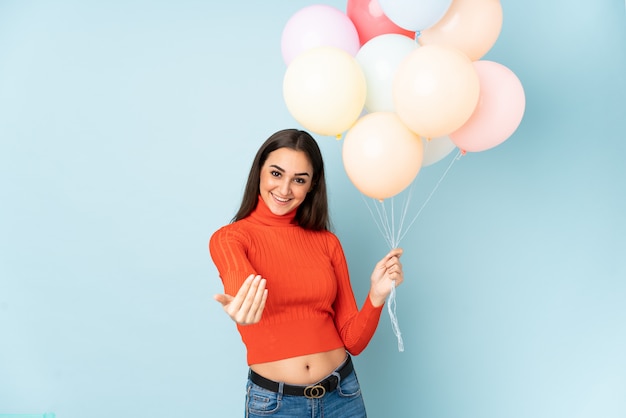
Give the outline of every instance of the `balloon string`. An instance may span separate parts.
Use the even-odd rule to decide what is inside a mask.
[[[460,150],[450,163],[418,211],[405,230],[403,232],[403,226],[405,222],[415,183],[414,181],[409,188],[402,212],[400,218],[398,229],[395,229],[395,216],[394,197],[391,198],[391,215],[387,214],[386,207],[384,201],[380,201],[380,205],[375,206],[378,218],[374,214],[374,212],[363,195],[361,195],[376,225],[391,249],[398,247],[400,242],[408,232],[432,197],[456,161],[459,160],[464,153]],[[396,284],[393,280],[387,303],[388,312],[390,317],[392,329],[398,341],[398,351],[404,352],[404,345],[396,313]]]
[[[398,226],[396,231],[395,210],[395,196],[390,199],[391,209],[389,214],[384,201],[379,201],[378,205],[374,204],[376,215],[364,195],[360,194],[363,200],[370,213],[370,214],[381,234],[391,249],[398,247],[402,239],[405,237],[409,230],[416,221],[456,161],[462,157],[463,153],[460,150],[450,163],[429,194],[416,214],[406,228],[404,227],[412,198],[414,188],[416,182],[414,181],[408,189],[406,199],[403,206]],[[373,199],[375,204],[378,201]]]
[[[463,154],[460,150],[450,163],[426,199],[420,208],[415,216],[407,227],[405,231],[400,235],[398,242],[401,241],[408,232],[411,227],[415,222],[420,215],[422,211],[429,202],[437,189],[452,167],[456,161],[460,159]]]
[[[388,217],[384,205],[375,206],[378,216],[378,220],[374,215],[374,213],[367,201],[362,195],[364,201],[377,227],[391,248],[395,248],[392,228],[388,221]],[[387,307],[391,322],[392,329],[398,340],[398,350],[403,353],[404,349],[404,345],[398,323],[396,311],[396,291],[395,280],[392,281],[390,295],[388,296]]]
[[[375,216],[373,211],[367,200],[366,200],[364,195],[361,196],[365,204],[368,209],[373,220],[378,229],[381,234],[385,239],[388,245],[393,249],[393,244],[390,237],[388,232],[389,228],[386,215],[382,214],[380,206],[375,206],[377,213],[378,217]],[[384,206],[381,205],[383,209],[384,211]]]
[[[401,239],[404,236],[399,234],[402,230],[408,213],[409,206],[415,186],[416,182],[412,182],[410,186],[405,200],[403,209],[398,230],[398,236],[396,240],[392,244],[392,248],[398,247]]]
[[[391,290],[390,294],[388,298],[388,302],[387,306],[391,321],[392,329],[398,341],[398,348],[399,352],[404,352],[404,345],[398,322],[396,311],[396,283],[394,279],[391,285]]]

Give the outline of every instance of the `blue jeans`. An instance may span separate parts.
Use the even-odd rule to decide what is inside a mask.
[[[301,396],[291,396],[273,392],[260,387],[248,380],[247,384],[246,407],[246,418],[259,418],[263,417],[284,418],[366,418],[366,413],[359,383],[355,372],[353,370],[346,378],[340,379],[337,389],[327,393],[322,398],[312,399]]]

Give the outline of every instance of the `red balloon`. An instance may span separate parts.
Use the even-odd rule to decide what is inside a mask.
[[[346,13],[356,27],[358,33],[361,46],[374,37],[385,34],[397,34],[404,35],[413,39],[415,38],[415,32],[404,29],[398,26],[389,19],[384,13],[377,0],[348,0]]]

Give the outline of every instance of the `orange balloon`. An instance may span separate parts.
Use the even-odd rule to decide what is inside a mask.
[[[423,156],[423,145],[421,139],[408,129],[393,112],[374,112],[361,117],[346,134],[343,144],[342,156],[345,170],[348,176],[357,189],[367,196],[380,200],[391,197],[399,193],[411,184],[421,168]]]
[[[434,45],[427,45],[416,49],[408,55],[400,65],[393,80],[393,98],[395,110],[402,121],[411,131],[423,137],[433,138],[447,135],[461,127],[470,117],[478,102],[480,88],[478,75],[469,58],[456,48]]]
[[[467,55],[473,61],[478,60],[488,52],[495,43],[501,31],[503,16],[502,7],[499,0],[453,0],[450,7],[442,19],[430,28],[422,31],[418,39],[419,45],[443,45],[457,48]]]

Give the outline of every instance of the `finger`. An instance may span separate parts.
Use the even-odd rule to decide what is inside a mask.
[[[400,277],[404,274],[403,273],[402,267],[400,263],[394,263],[388,267],[385,273],[389,277],[393,279]]]
[[[259,304],[255,310],[254,314],[251,321],[253,323],[258,323],[261,319],[263,311],[266,303],[268,291],[265,288],[261,294],[260,292]]]
[[[252,279],[250,285],[241,305],[237,316],[238,320],[239,320],[245,323],[248,323],[250,319],[250,313],[261,281],[263,280],[259,274]]]
[[[231,295],[223,294],[218,294],[214,295],[214,300],[215,300],[221,304],[223,306],[224,306],[228,304],[232,301],[233,297]]]
[[[393,266],[395,267],[391,270],[389,270],[387,276],[388,274],[389,279],[394,281],[396,286],[400,285],[403,281],[403,272],[401,268],[397,268],[397,266]]]
[[[266,288],[263,294],[261,304],[257,313],[258,317],[256,318],[256,322],[260,321],[262,313],[263,313],[266,303],[268,295],[268,291]]]
[[[391,250],[388,255],[391,257],[395,257],[399,258],[401,257],[403,253],[403,249],[401,248],[395,248]]]
[[[395,248],[390,251],[378,264],[386,267],[386,266],[390,265],[389,262],[391,260],[395,260],[399,262],[399,257],[402,255],[403,251],[401,248]]]
[[[266,280],[261,278],[258,282],[255,293],[253,295],[252,302],[247,312],[246,319],[246,323],[256,323],[260,318],[260,314],[262,311],[259,313],[264,296],[266,292],[265,285],[266,287]]]
[[[389,258],[386,263],[386,267],[389,268],[396,266],[398,267],[396,268],[401,268],[402,264],[398,256],[393,256]]]
[[[230,311],[234,313],[240,310],[242,305],[243,304],[253,282],[255,275],[251,273],[244,282],[231,302]]]
[[[376,264],[376,269],[386,270],[390,267],[391,263],[390,265],[389,263],[392,257],[388,254]]]

